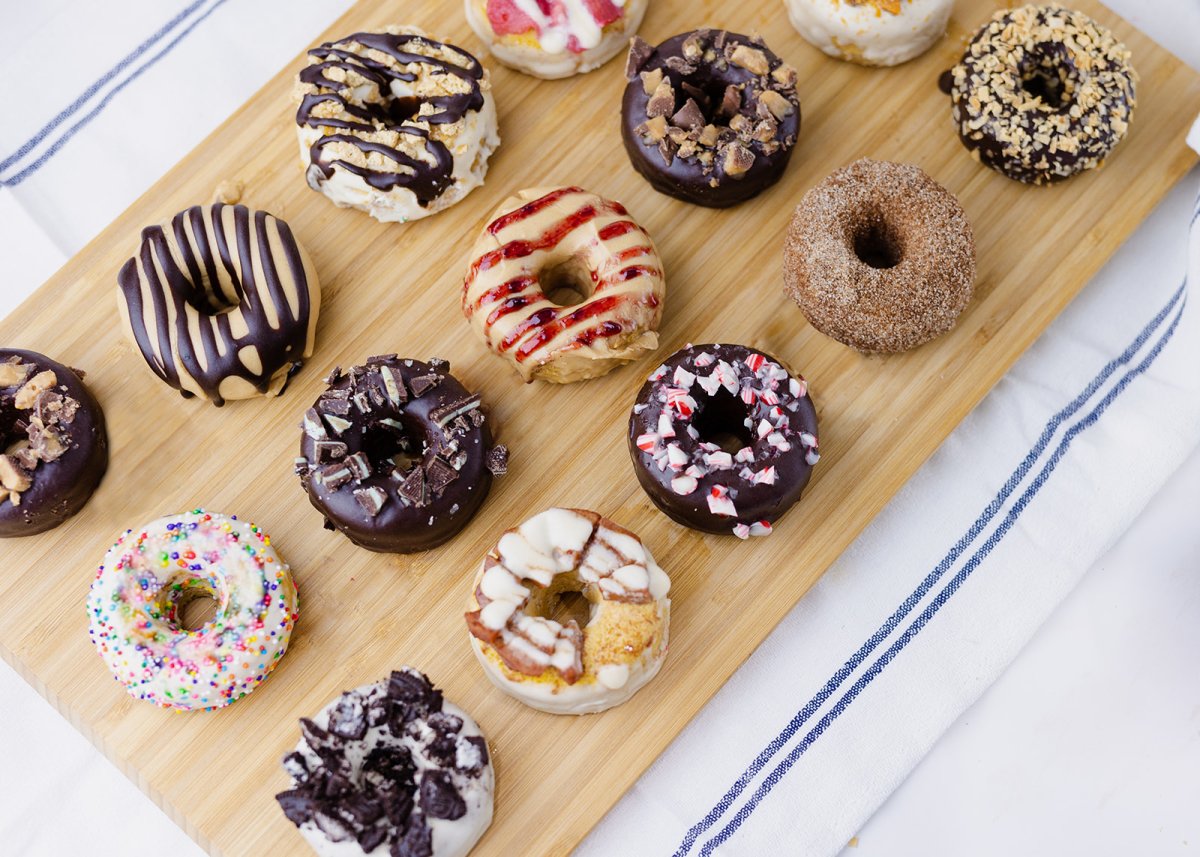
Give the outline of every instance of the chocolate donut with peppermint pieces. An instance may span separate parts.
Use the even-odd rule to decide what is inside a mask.
[[[100,405],[82,382],[83,374],[34,351],[0,348],[0,538],[34,535],[57,527],[85,506],[107,470],[108,454],[105,420]]]
[[[494,775],[486,740],[477,724],[466,712],[446,700],[423,673],[406,666],[382,680],[341,694],[313,717],[300,719],[301,740],[282,762],[292,781],[291,788],[275,796],[285,814],[320,857],[355,857],[361,855],[408,857],[463,857],[474,847],[493,819]]]
[[[454,537],[469,521],[487,497],[493,476],[506,473],[508,452],[504,446],[493,446],[479,394],[471,394],[451,375],[447,361],[435,359],[425,362],[388,355],[373,357],[346,372],[336,369],[326,380],[329,386],[303,417],[300,455],[295,467],[314,507],[325,516],[327,528],[336,528],[361,547],[380,552],[408,553],[431,549]]]
[[[659,509],[682,525],[709,533],[732,533],[740,538],[771,534],[773,523],[798,501],[819,458],[816,414],[806,381],[761,351],[739,344],[690,345],[674,354],[651,375],[640,391],[629,421],[629,447],[639,483]]]
[[[755,196],[781,178],[799,135],[802,113],[796,89],[797,72],[754,37],[705,28],[675,36],[654,48],[637,37],[632,41],[626,71],[628,81],[622,103],[622,136],[633,166],[656,190],[688,202],[711,207],[728,207]]]

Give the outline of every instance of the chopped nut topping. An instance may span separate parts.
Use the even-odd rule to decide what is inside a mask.
[[[30,372],[34,369],[34,365],[21,363],[17,357],[12,362],[0,363],[0,388],[12,387],[24,382]]]
[[[762,50],[742,44],[738,44],[729,56],[730,62],[747,70],[756,75],[762,76],[770,73],[770,66],[766,56]]]
[[[717,146],[719,138],[719,130],[715,125],[707,124],[701,131],[698,141],[702,146],[710,148]]]
[[[643,85],[643,90],[647,96],[652,96],[657,88],[662,83],[664,75],[661,68],[657,68],[650,71],[643,71],[640,75]]]
[[[27,473],[20,469],[12,457],[8,455],[0,455],[0,485],[12,492],[22,492],[28,490],[31,485],[31,481]]]
[[[24,410],[32,408],[40,395],[54,387],[57,383],[57,375],[51,370],[45,370],[31,377],[16,393],[14,399],[14,405],[17,409]]]
[[[644,123],[639,130],[649,136],[651,141],[657,143],[663,140],[666,136],[668,128],[667,121],[665,116],[657,116]]]
[[[760,101],[770,112],[776,119],[783,120],[794,111],[794,105],[784,96],[773,90],[765,90],[760,97]]]
[[[726,151],[724,161],[724,169],[727,176],[736,177],[743,175],[751,168],[754,162],[754,154],[742,144],[734,142]]]
[[[771,76],[774,81],[785,88],[790,88],[794,86],[797,80],[797,70],[792,66],[785,63],[781,65],[771,72]]]

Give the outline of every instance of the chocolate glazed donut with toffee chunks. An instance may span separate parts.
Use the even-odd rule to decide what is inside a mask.
[[[423,362],[389,355],[374,357],[344,373],[338,368],[326,379],[329,387],[303,416],[301,448],[295,467],[314,507],[326,517],[326,527],[338,529],[358,546],[380,552],[408,553],[429,550],[449,540],[469,522],[488,494],[493,476],[507,472],[507,447],[493,446],[479,394],[470,394],[449,372],[449,363],[436,359]]]
[[[655,48],[636,37],[631,44],[626,73],[629,80],[622,102],[622,136],[633,166],[656,190],[694,204],[715,207],[729,207],[757,195],[782,177],[800,132],[801,105],[796,90],[797,70],[784,62],[758,39],[720,30],[702,29],[672,37]]]
[[[176,215],[169,223],[144,228],[138,252],[119,271],[119,308],[130,336],[153,372],[187,399],[197,395],[221,407],[226,400],[279,395],[313,349],[320,304],[320,288],[315,268],[285,222],[267,212],[218,203],[208,207],[194,206]]]
[[[107,470],[108,454],[105,420],[99,404],[82,382],[83,374],[33,351],[0,348],[0,450],[5,451],[0,456],[0,538],[30,535],[50,530],[78,512],[86,504]]]

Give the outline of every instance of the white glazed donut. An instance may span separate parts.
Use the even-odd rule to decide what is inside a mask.
[[[955,0],[785,0],[791,22],[805,39],[831,57],[871,66],[895,66],[923,53],[943,37]]]
[[[308,51],[309,65],[299,73],[294,95],[299,105],[296,117],[301,156],[308,184],[339,206],[359,209],[384,222],[405,222],[432,215],[459,201],[484,181],[489,157],[500,142],[489,74],[474,56],[455,46],[439,42],[418,28],[391,26],[380,32],[361,32]]]
[[[598,377],[655,349],[666,289],[662,262],[649,235],[620,204],[575,187],[526,189],[502,202],[474,245],[462,295],[462,311],[491,350],[509,360],[526,381],[543,380],[560,384]],[[561,287],[580,294],[583,301],[561,305],[550,298]]]
[[[301,739],[293,752],[283,759],[283,767],[292,778],[291,788],[275,796],[281,807],[319,857],[386,857],[390,854],[465,857],[492,823],[494,775],[487,743],[478,725],[466,712],[443,699],[424,674],[406,666],[382,680],[342,694],[311,718],[300,719]]]
[[[559,79],[598,68],[623,50],[640,25],[650,0],[465,0],[466,17],[473,29],[500,62],[526,74],[546,79]]]
[[[473,610],[465,614],[475,652],[492,684],[531,707],[554,714],[582,714],[600,712],[625,702],[658,673],[667,650],[670,601],[667,596],[671,582],[637,536],[593,512],[553,507],[505,533],[484,561],[475,581]],[[546,616],[562,592],[580,592],[590,604],[590,616],[583,629],[572,619],[564,625]]]
[[[253,524],[232,517],[198,510],[162,518],[124,533],[105,555],[91,586],[87,604],[92,642],[112,673],[131,695],[171,710],[218,709],[245,696],[265,680],[285,652],[297,617],[297,594],[289,568],[274,551],[269,537]],[[191,632],[180,626],[181,609],[196,597],[211,597],[218,603],[215,618]]]

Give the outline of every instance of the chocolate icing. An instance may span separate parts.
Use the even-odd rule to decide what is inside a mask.
[[[1017,181],[1034,184],[1055,183],[1099,164],[1125,136],[1135,103],[1134,75],[1126,48],[1111,33],[1083,14],[1055,6],[1029,6],[998,12],[970,41],[958,65],[938,78],[939,88],[951,96],[955,121],[962,144],[983,164]]]
[[[478,395],[470,395],[451,374],[445,361],[422,362],[384,354],[344,373],[337,369],[328,379],[329,388],[305,415],[297,471],[314,507],[356,544],[374,551],[404,553],[428,550],[449,540],[469,522],[488,494],[493,476],[505,472],[508,451],[493,445]]]
[[[373,188],[385,192],[401,186],[413,192],[422,206],[427,206],[452,186],[453,156],[442,142],[430,138],[427,130],[413,123],[448,124],[460,121],[467,112],[479,110],[485,104],[479,82],[483,76],[483,68],[476,58],[459,48],[418,34],[358,33],[308,51],[310,58],[315,61],[300,72],[299,80],[324,91],[303,96],[295,121],[301,126],[338,128],[369,133],[388,131],[424,139],[425,152],[432,161],[414,158],[392,147],[351,134],[325,135],[311,146],[311,163],[320,175],[316,182],[332,177],[336,167],[355,174]],[[418,117],[419,103],[415,96],[401,99],[392,96],[391,81],[412,82],[418,76],[343,48],[352,43],[387,55],[400,65],[421,64],[433,67],[439,73],[457,77],[469,84],[467,92],[427,98],[426,102],[437,110]],[[337,142],[353,145],[365,153],[379,153],[407,169],[400,171],[378,171],[336,159],[326,160],[322,154],[325,146]],[[375,83],[386,102],[354,105],[341,94],[349,85],[326,76],[326,70],[335,67]],[[313,116],[313,108],[319,103],[335,101],[352,120]],[[461,65],[408,49],[419,46],[433,53],[448,48],[467,60]]]
[[[627,70],[628,82],[622,102],[622,134],[625,148],[635,169],[658,191],[692,203],[713,207],[728,207],[755,196],[782,177],[801,128],[800,102],[795,90],[796,72],[758,40],[736,33],[703,29],[674,36],[653,49],[637,38],[632,45]],[[664,104],[660,106],[648,89],[660,71],[671,89],[663,91]],[[667,137],[656,141],[650,126],[656,113],[667,118]],[[744,159],[732,174],[727,167],[730,147]],[[769,105],[782,113],[790,105],[786,116],[775,116]]]
[[[195,395],[181,380],[181,367],[214,405],[224,405],[221,383],[235,376],[249,383],[259,393],[266,396],[281,371],[294,374],[311,348],[310,327],[318,311],[318,284],[309,282],[303,255],[287,223],[263,211],[216,203],[207,208],[196,205],[174,216],[166,230],[162,224],[144,228],[137,256],[128,260],[117,275],[133,338],[152,371],[187,399]],[[258,367],[246,365],[241,352],[249,347],[257,353]],[[275,223],[281,259],[273,252],[269,225]],[[189,325],[188,309],[202,318],[195,337]],[[235,315],[244,322],[245,332],[236,334]],[[232,224],[223,212],[228,208],[233,211]],[[151,305],[144,306],[143,284]],[[255,259],[261,263],[261,279],[256,272]]]
[[[37,352],[0,348],[0,365],[16,359],[33,367],[21,383],[0,388],[0,451],[22,440],[31,440],[30,449],[43,446],[42,434],[50,432],[66,449],[51,460],[24,461],[34,466],[25,471],[31,485],[19,494],[20,504],[15,506],[8,497],[0,503],[0,537],[15,537],[40,533],[58,526],[81,509],[91,496],[107,469],[108,451],[104,416],[99,404],[75,371]],[[24,381],[48,370],[54,373],[56,382],[33,407],[17,409],[14,399]],[[26,459],[27,451],[6,457],[11,459]]]
[[[638,481],[658,508],[678,523],[704,532],[760,536],[799,499],[817,459],[817,418],[803,378],[790,374],[772,357],[747,346],[723,344],[690,345],[672,355],[642,387],[629,421],[628,443]],[[768,472],[774,481],[755,481],[753,474]],[[681,494],[673,485],[692,489]]]

